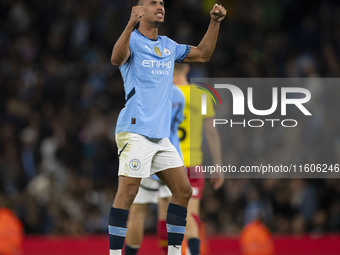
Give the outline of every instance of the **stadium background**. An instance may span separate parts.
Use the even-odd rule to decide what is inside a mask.
[[[0,206],[11,208],[23,223],[26,234],[75,236],[91,234],[104,234],[107,230],[108,209],[113,199],[116,186],[118,161],[113,133],[116,118],[124,103],[124,92],[119,70],[110,64],[112,46],[124,28],[130,13],[130,1],[120,0],[93,0],[83,1],[61,0],[2,0],[0,5]],[[223,24],[215,52],[209,64],[192,66],[191,77],[340,77],[340,4],[336,1],[240,0],[221,1],[228,11],[228,18]],[[236,179],[227,181],[221,190],[215,193],[207,186],[202,208],[203,218],[206,222],[207,235],[221,235],[236,238],[243,227],[247,210],[251,210],[249,194],[258,194],[258,199],[268,215],[267,225],[275,236],[303,237],[337,236],[340,230],[340,179],[305,180],[301,179],[264,180]],[[198,44],[209,22],[209,10],[214,2],[207,0],[166,0],[166,22],[160,32],[182,43]],[[323,130],[327,139],[319,138],[340,157],[340,136],[327,137],[327,130]],[[155,207],[151,207],[145,230],[151,234],[155,232]],[[241,134],[236,134],[235,140],[245,141]],[[335,111],[328,117],[339,119]],[[247,137],[248,142],[256,141],[256,137]],[[337,100],[337,95],[333,95],[333,100]]]

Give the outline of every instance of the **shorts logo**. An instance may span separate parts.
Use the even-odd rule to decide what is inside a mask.
[[[162,54],[159,48],[158,47],[154,47],[154,49],[156,53],[159,57],[162,57]]]
[[[139,160],[137,159],[132,159],[129,164],[129,165],[131,169],[132,170],[136,171],[140,168],[141,164]]]
[[[169,55],[171,54],[171,51],[169,49],[165,48],[164,49],[164,54]]]

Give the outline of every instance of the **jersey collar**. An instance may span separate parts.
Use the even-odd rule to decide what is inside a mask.
[[[149,40],[153,41],[157,41],[158,40],[159,36],[157,36],[157,39],[151,39],[146,36],[139,31],[140,30],[135,29],[136,33],[141,36]]]

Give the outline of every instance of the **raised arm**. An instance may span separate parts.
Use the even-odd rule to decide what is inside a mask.
[[[138,5],[140,6],[133,6],[132,9],[130,18],[128,23],[118,40],[116,42],[113,48],[111,57],[111,61],[112,65],[117,66],[123,65],[128,59],[129,58],[131,53],[129,48],[130,38],[132,32],[135,26],[139,21],[140,19],[144,14],[142,5]]]
[[[192,46],[188,55],[183,61],[188,63],[193,62],[208,62],[215,48],[217,40],[220,27],[220,23],[225,17],[227,12],[225,8],[221,5],[215,4],[211,11],[210,10],[211,20],[208,29],[206,33],[200,43],[197,47]]]

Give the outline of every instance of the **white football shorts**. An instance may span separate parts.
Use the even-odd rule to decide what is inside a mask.
[[[119,161],[119,168],[118,175],[123,176],[139,178],[149,177],[157,172],[171,168],[179,167],[184,165],[183,162],[176,149],[171,143],[168,138],[157,139],[153,138],[148,138],[138,134],[126,132],[122,132],[117,134],[116,135],[116,141],[118,149]]]
[[[172,196],[171,192],[167,186],[163,183],[150,177],[148,178],[143,178],[141,181],[139,189],[137,194],[133,202],[133,204],[141,204],[158,203],[158,198],[165,198],[170,197]]]

